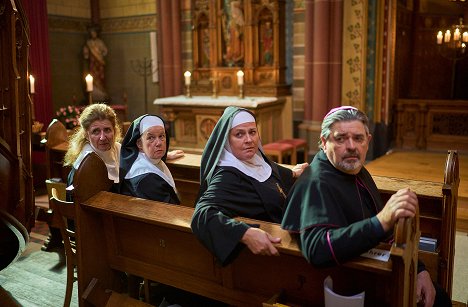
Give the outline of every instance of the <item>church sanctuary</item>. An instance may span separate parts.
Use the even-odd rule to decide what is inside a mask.
[[[430,306],[444,294],[448,303],[433,306],[468,306],[468,0],[0,0],[0,307],[208,306],[306,307],[306,306]],[[318,146],[330,109],[359,110],[368,115],[370,139],[356,175],[344,172],[331,161],[325,160],[335,172],[353,178],[353,192],[362,217],[345,225],[315,224],[299,231],[285,230],[283,217],[293,205],[287,201],[303,186],[296,183],[325,174],[316,162],[325,150]],[[346,238],[356,238],[351,226],[364,221],[380,228],[372,246],[356,253],[349,243],[345,251],[354,254],[339,262],[332,245],[339,243],[332,234],[347,228]],[[407,187],[417,195],[418,204],[412,217],[394,217],[386,234],[373,194],[384,205]],[[322,266],[313,264],[302,249],[305,235],[326,229],[322,244],[335,262]],[[342,214],[332,208],[344,208],[344,204],[326,203],[327,214],[312,208],[312,193],[302,194],[310,203],[298,202],[301,222],[305,215]],[[268,252],[256,250],[245,237],[253,232],[272,248]],[[241,134],[256,162],[236,156]],[[316,197],[328,202],[329,187],[321,185]],[[237,115],[225,115],[236,108],[250,120],[238,123]],[[339,151],[335,134],[330,134],[325,143]],[[278,208],[275,219],[265,203],[264,196]],[[375,182],[369,191],[359,174],[366,173],[366,180]],[[215,253],[208,246],[220,242],[223,247]],[[214,205],[200,207],[207,194]],[[221,250],[233,240],[233,252]],[[257,205],[262,214],[248,215]],[[211,183],[223,184],[222,194]],[[171,192],[171,197],[162,197],[163,188]],[[211,222],[226,222],[222,229]],[[221,261],[217,252],[230,255]],[[282,184],[285,173],[288,177],[288,186]],[[213,213],[198,216],[203,209]],[[362,123],[354,120],[339,123]]]

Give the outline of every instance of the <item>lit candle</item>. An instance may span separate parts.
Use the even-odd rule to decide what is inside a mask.
[[[86,88],[87,92],[92,92],[93,90],[93,77],[89,74],[85,77],[86,83]]]
[[[459,40],[460,36],[460,31],[457,27],[456,30],[455,30],[453,39],[456,41]]]
[[[35,93],[35,79],[32,74],[31,76],[30,74],[29,78],[30,82],[30,93],[33,94]]]
[[[191,81],[191,75],[190,71],[185,71],[184,75],[185,81],[185,85],[188,86],[190,85]]]
[[[450,42],[451,34],[450,30],[448,30],[445,32],[444,41],[446,43]]]
[[[244,78],[243,80],[244,74],[245,73],[241,70],[240,69],[237,73],[238,86],[239,85],[243,85],[244,83]]]
[[[439,31],[437,35],[437,44],[442,44],[443,36],[442,31]]]
[[[463,42],[468,42],[468,32],[463,32],[462,38]]]

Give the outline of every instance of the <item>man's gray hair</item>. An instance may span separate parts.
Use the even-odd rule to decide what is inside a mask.
[[[369,122],[368,118],[364,113],[353,107],[339,107],[336,112],[331,111],[326,115],[322,123],[321,128],[321,132],[320,137],[322,138],[328,139],[330,135],[332,126],[337,122],[344,121],[358,121],[362,122],[365,128],[367,134],[369,134]],[[318,143],[320,149],[322,147],[321,138]]]

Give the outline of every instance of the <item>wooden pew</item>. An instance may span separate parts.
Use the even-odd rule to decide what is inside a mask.
[[[437,239],[438,244],[435,252],[419,251],[419,257],[425,264],[432,278],[436,281],[451,295],[454,258],[454,253],[458,188],[460,179],[459,172],[459,159],[456,151],[449,151],[446,160],[444,182],[434,182],[379,176],[373,176],[384,202],[388,200],[390,196],[400,189],[409,187],[418,194],[420,209],[420,219],[421,235]],[[173,176],[178,190],[181,195],[181,204],[194,207],[198,192],[201,155],[186,154],[185,157],[172,161],[168,161],[167,165]],[[292,168],[293,166],[283,165]]]
[[[97,278],[107,289],[118,290],[118,270],[153,280],[237,306],[260,306],[276,294],[282,293],[284,302],[296,303],[302,306],[323,306],[323,280],[329,275],[333,277],[335,290],[345,293],[356,293],[366,289],[366,301],[369,305],[390,306],[414,306],[417,251],[417,243],[419,239],[419,219],[401,220],[397,228],[395,244],[380,246],[391,251],[391,261],[385,262],[360,257],[339,268],[316,269],[304,259],[294,238],[277,224],[246,219],[242,220],[256,224],[271,234],[282,238],[282,243],[278,245],[279,257],[256,256],[245,248],[231,264],[225,267],[219,266],[210,252],[202,246],[192,233],[190,227],[193,208],[178,206],[106,192],[110,187],[105,166],[96,154],[90,154],[84,160],[74,176],[77,217],[78,249],[78,281],[80,305],[88,306],[81,296],[93,278]]]

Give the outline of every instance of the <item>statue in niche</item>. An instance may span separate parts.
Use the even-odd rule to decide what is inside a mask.
[[[83,48],[83,56],[86,63],[85,68],[85,74],[90,73],[93,77],[93,94],[92,92],[93,101],[106,101],[110,99],[105,88],[105,62],[104,58],[107,56],[108,50],[104,42],[98,36],[98,28],[94,26],[89,28],[89,37],[85,44]]]
[[[200,38],[201,44],[201,53],[200,51],[201,58],[200,63],[201,67],[202,67],[206,68],[210,66],[210,35],[209,30],[207,27],[203,27],[202,29],[201,27],[201,40]]]
[[[224,0],[224,11],[222,15],[222,22],[224,45],[223,56],[224,64],[229,67],[236,66],[243,66],[244,56],[244,15],[242,7],[242,1],[234,0]]]
[[[266,66],[271,66],[273,63],[273,43],[274,45],[273,36],[273,31],[271,22],[272,21],[268,20],[260,25],[260,44],[261,65]]]

